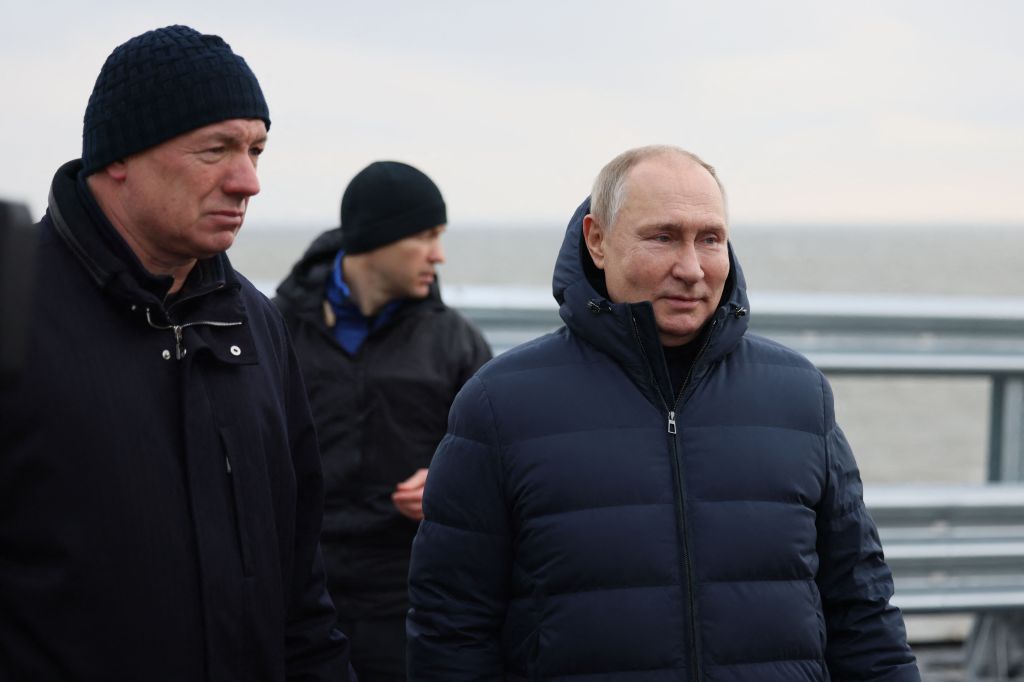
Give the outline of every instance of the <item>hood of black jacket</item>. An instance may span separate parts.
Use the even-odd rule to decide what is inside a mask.
[[[325,286],[334,264],[334,260],[342,245],[341,228],[334,228],[321,233],[311,244],[301,258],[293,267],[290,273],[277,288],[275,301],[280,307],[293,310],[300,314],[313,314],[319,317],[325,295]],[[421,301],[409,300],[412,304],[422,303],[428,307],[443,306],[439,289],[439,280],[436,276],[427,297]],[[409,305],[402,308],[407,309],[420,306]]]
[[[560,316],[570,330],[616,360],[646,393],[653,373],[662,394],[661,401],[667,406],[675,402],[664,361],[662,349],[651,302],[614,303],[609,300],[603,285],[603,274],[593,263],[583,238],[583,220],[590,210],[589,196],[576,210],[569,222],[555,265],[553,279],[553,295],[559,306]],[[722,298],[702,337],[704,344],[693,368],[693,374],[696,378],[711,365],[732,351],[746,332],[749,321],[749,308],[744,277],[730,241],[729,246],[730,272]],[[648,396],[657,404],[658,396]]]

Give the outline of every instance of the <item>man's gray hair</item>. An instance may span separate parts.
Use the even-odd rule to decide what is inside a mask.
[[[715,180],[722,195],[723,207],[725,206],[725,190],[714,168],[696,155],[679,147],[668,145],[649,145],[628,150],[618,155],[603,167],[595,180],[591,194],[591,213],[602,228],[610,230],[626,197],[626,181],[630,170],[643,160],[660,156],[673,155],[684,156],[707,170]]]

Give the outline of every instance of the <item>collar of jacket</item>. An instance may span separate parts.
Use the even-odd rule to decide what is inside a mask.
[[[326,289],[336,255],[341,248],[341,228],[335,228],[324,232],[316,238],[277,289],[275,301],[281,308],[307,320],[312,321],[322,327],[326,327],[323,317],[323,305],[326,295]],[[410,299],[398,308],[390,319],[391,323],[407,316],[445,308],[439,289],[439,278],[435,278],[427,297],[423,299]]]
[[[239,293],[241,284],[226,255],[222,253],[207,259],[199,260],[188,276],[181,291],[172,304],[166,306],[164,300],[173,278],[149,273],[107,219],[84,183],[79,183],[80,159],[65,164],[56,172],[49,194],[47,217],[57,233],[104,295],[126,305],[151,327],[190,326],[206,342],[210,328],[231,329],[232,342],[221,351],[217,350],[221,344],[211,344],[211,352],[231,365],[257,361],[253,356],[239,357],[230,352],[231,346],[253,348],[245,306]]]
[[[602,293],[598,291],[587,277],[583,258],[589,258],[583,239],[582,226],[584,216],[591,210],[589,196],[578,208],[570,220],[555,266],[553,280],[553,294],[559,305],[559,313],[568,328],[620,364],[645,396],[658,407],[675,405],[675,401],[660,341],[652,306],[649,302],[633,303],[613,303]],[[733,350],[746,332],[749,322],[749,305],[743,273],[730,242],[729,246],[730,274],[722,301],[708,323],[709,327],[702,349],[693,366],[691,387],[710,365],[720,360]]]

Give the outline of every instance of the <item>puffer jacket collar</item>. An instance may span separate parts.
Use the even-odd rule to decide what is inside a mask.
[[[589,196],[576,210],[569,222],[555,266],[553,280],[553,294],[559,305],[559,313],[568,328],[612,358],[622,367],[644,395],[660,409],[675,405],[675,399],[666,367],[651,302],[613,303],[593,285],[587,276],[584,261],[590,257],[583,239],[582,220],[590,211]],[[703,345],[692,370],[692,387],[708,368],[733,350],[746,332],[749,321],[749,306],[743,274],[730,242],[729,246],[730,274],[723,300],[709,322],[703,340]]]

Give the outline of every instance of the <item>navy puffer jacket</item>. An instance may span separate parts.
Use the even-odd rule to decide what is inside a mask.
[[[484,367],[462,390],[451,410],[448,431],[434,458],[426,490],[425,515],[414,544],[410,578],[409,657],[410,680],[724,681],[920,680],[898,609],[888,604],[893,587],[874,526],[863,505],[860,478],[852,453],[834,418],[832,394],[824,377],[802,355],[749,333],[744,279],[734,256],[729,284],[678,400],[673,395],[650,304],[612,304],[600,295],[585,275],[581,226],[589,201],[572,217],[556,266],[553,289],[566,327],[504,354]]]

